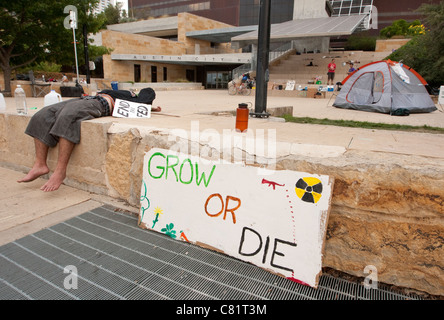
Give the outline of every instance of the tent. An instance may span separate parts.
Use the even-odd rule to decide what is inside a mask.
[[[388,60],[384,60],[366,64],[355,71],[342,81],[342,87],[334,102],[333,106],[340,108],[351,109],[392,114],[404,114],[433,112],[437,109],[426,88],[427,83],[417,72],[407,66],[400,63]]]

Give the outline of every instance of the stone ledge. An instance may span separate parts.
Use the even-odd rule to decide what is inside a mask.
[[[330,175],[335,181],[325,251],[324,266],[365,278],[364,268],[370,264],[377,268],[379,281],[422,291],[436,295],[444,295],[444,268],[442,260],[444,253],[444,164],[441,159],[376,152],[366,152],[326,146],[316,146],[320,153],[313,152],[313,145],[284,143],[278,146],[275,160],[253,154],[254,161],[251,165],[260,166],[273,164],[277,170],[283,169]],[[140,196],[143,158],[145,152],[155,147],[169,149],[173,147],[186,146],[191,150],[203,150],[212,157],[221,158],[221,152],[214,146],[190,139],[170,139],[175,130],[118,123],[111,118],[102,118],[82,123],[82,137],[72,156],[65,183],[69,186],[122,200],[138,208]],[[23,134],[29,118],[10,114],[0,114],[0,163],[23,172],[33,165],[34,147],[32,139]],[[54,170],[57,156],[57,149],[51,149],[49,156],[49,167]],[[251,155],[251,150],[239,147],[243,156]],[[325,156],[325,150],[330,150],[330,156]]]

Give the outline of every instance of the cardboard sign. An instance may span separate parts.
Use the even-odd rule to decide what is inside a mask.
[[[323,250],[333,185],[331,177],[285,170],[281,171],[267,171],[266,175],[261,175],[262,170],[255,167],[215,162],[161,149],[153,149],[145,154],[143,170],[143,181],[141,191],[141,207],[139,217],[139,227],[161,232],[172,238],[192,243],[215,250],[256,265],[262,268],[287,278],[313,287],[317,287],[322,265]]]
[[[116,99],[113,114],[114,117],[127,118],[151,118],[151,105],[139,103],[118,99]]]

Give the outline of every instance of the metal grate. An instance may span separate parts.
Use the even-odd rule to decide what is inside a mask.
[[[255,266],[213,251],[172,239],[162,234],[140,229],[137,225],[137,218],[120,212],[109,206],[104,206],[82,214],[82,215],[0,247],[0,299],[43,299],[47,300],[60,299],[93,299],[200,300],[257,300],[261,299],[280,300],[394,300],[419,299],[419,296],[407,296],[383,287],[367,290],[360,284],[326,274],[321,276],[319,288],[315,289],[295,283],[270,273]],[[66,266],[76,266],[78,279],[77,288],[65,290],[64,283],[69,274],[63,272]]]

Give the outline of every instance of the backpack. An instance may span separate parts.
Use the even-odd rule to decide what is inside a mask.
[[[402,108],[398,108],[391,112],[391,115],[394,116],[408,116],[410,115],[410,111],[408,109]]]

